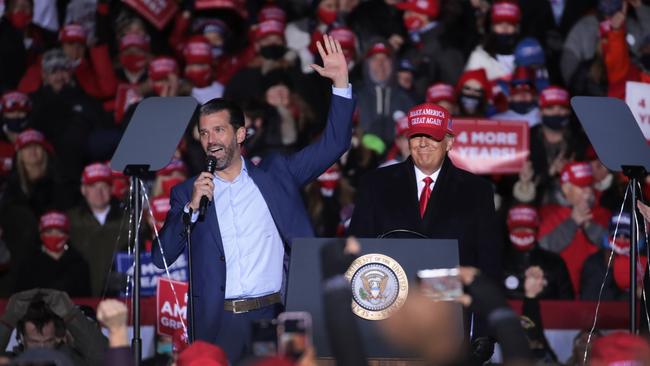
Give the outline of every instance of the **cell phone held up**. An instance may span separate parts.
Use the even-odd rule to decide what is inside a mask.
[[[280,314],[277,319],[278,355],[294,360],[298,360],[312,344],[312,319],[310,314],[306,312],[286,312]]]
[[[463,287],[459,276],[459,272],[458,268],[451,268],[447,269],[431,269],[421,270],[417,272],[417,277],[422,291],[424,295],[435,301],[453,301],[463,295]]]

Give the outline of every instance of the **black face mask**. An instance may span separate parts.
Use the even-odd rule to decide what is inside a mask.
[[[483,98],[478,96],[462,94],[460,98],[460,103],[465,113],[469,114],[473,114],[479,110],[482,106],[483,102]]]
[[[2,120],[2,124],[7,126],[8,130],[15,133],[19,133],[25,130],[28,126],[29,122],[28,118],[24,117],[25,118],[9,118],[3,117]]]
[[[525,114],[531,111],[536,105],[534,102],[510,102],[509,105],[511,110],[515,111],[517,113],[521,114]]]
[[[640,56],[639,60],[642,67],[646,72],[650,72],[650,53],[645,53]]]
[[[283,45],[272,45],[268,46],[265,46],[260,48],[260,54],[261,54],[263,58],[271,60],[277,60],[283,57],[286,52],[286,47]]]
[[[560,130],[567,126],[569,122],[569,117],[567,116],[542,116],[542,123],[547,127],[553,130]]]
[[[516,34],[494,34],[495,40],[495,51],[499,54],[507,55],[508,54],[512,54],[516,44]]]

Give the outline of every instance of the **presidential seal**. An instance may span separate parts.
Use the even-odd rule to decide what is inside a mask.
[[[347,270],[345,276],[350,281],[353,295],[352,310],[357,316],[369,320],[380,320],[388,318],[391,314],[403,305],[408,294],[408,279],[405,272],[397,261],[385,255],[379,254],[367,254],[356,259]]]

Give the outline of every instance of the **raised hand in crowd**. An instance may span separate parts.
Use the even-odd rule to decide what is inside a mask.
[[[107,299],[99,303],[97,310],[97,317],[101,324],[108,329],[109,335],[109,345],[111,348],[124,347],[129,347],[127,322],[128,318],[128,310],[126,305],[121,301],[113,299]]]
[[[614,30],[618,30],[622,28],[625,24],[626,16],[627,16],[628,2],[624,0],[621,10],[617,12],[612,16],[610,20],[611,28]]]
[[[646,222],[650,223],[650,206],[647,205],[640,201],[637,201],[637,207],[644,218],[645,218]]]
[[[319,75],[331,79],[335,88],[347,88],[349,83],[347,62],[344,55],[339,41],[328,35],[324,35],[322,41],[317,41],[317,48],[323,63],[322,67],[315,64],[310,65]]]
[[[18,322],[25,314],[35,295],[41,291],[41,289],[32,289],[16,293],[10,297],[6,307],[5,312],[0,318],[0,322],[13,330]]]

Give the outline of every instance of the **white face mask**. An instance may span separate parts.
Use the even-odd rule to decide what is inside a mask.
[[[509,234],[510,241],[513,245],[515,249],[519,250],[524,251],[528,250],[532,248],[535,242],[536,238],[534,233],[522,232],[513,232]]]

